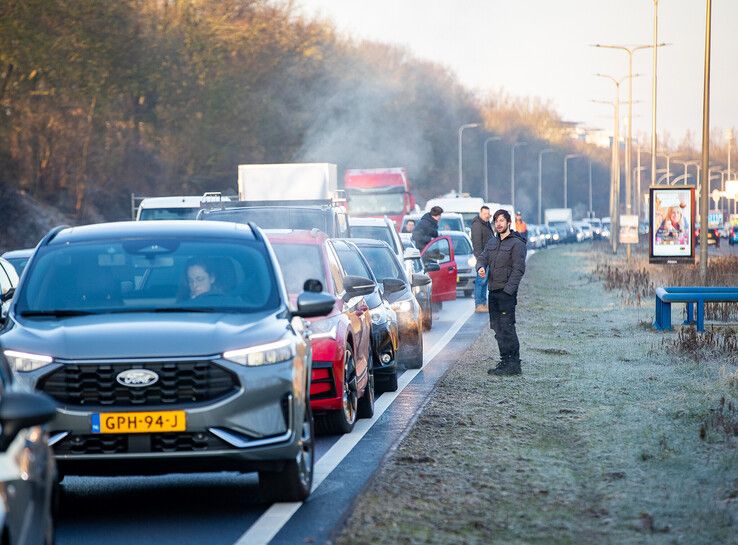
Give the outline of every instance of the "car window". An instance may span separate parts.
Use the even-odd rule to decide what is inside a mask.
[[[319,247],[313,244],[271,243],[279,262],[285,282],[288,294],[292,296],[299,295],[303,290],[305,281],[309,279],[317,279],[326,287],[326,277],[322,258]]]
[[[341,268],[339,261],[332,246],[326,242],[326,251],[330,273],[336,290],[336,294],[341,294],[344,290],[343,278],[344,274]]]
[[[61,310],[90,312],[94,313],[159,310],[163,308],[196,307],[205,311],[254,312],[278,308],[281,301],[271,260],[263,243],[252,241],[235,242],[216,239],[197,240],[167,238],[153,239],[134,238],[111,241],[95,241],[46,246],[39,249],[23,284],[16,309],[20,313],[37,313]]]
[[[424,252],[423,257],[426,261],[431,260],[441,263],[446,263],[451,261],[450,252],[450,245],[447,239],[442,238],[435,241],[428,246]]]
[[[371,274],[368,270],[361,257],[355,250],[345,245],[336,245],[335,248],[342,266],[346,273],[349,275],[359,276],[371,278]]]
[[[2,261],[0,263],[5,271],[9,279],[11,284],[13,287],[17,286],[19,279],[19,275],[15,268],[14,268],[12,264],[7,261]]]
[[[461,236],[452,236],[452,241],[455,254],[466,255],[473,253],[471,246],[466,238]]]
[[[392,248],[394,248],[394,241],[390,232],[385,226],[352,226],[351,229],[352,238],[363,238],[377,240],[385,242]]]
[[[360,250],[368,262],[375,276],[380,282],[386,278],[395,278],[405,281],[406,279],[403,271],[398,264],[394,254],[388,247],[380,246],[369,246],[359,245]]]
[[[0,293],[6,293],[13,285],[9,277],[4,268],[0,265]]]
[[[238,223],[254,222],[263,229],[284,229],[305,230],[318,229],[332,235],[333,226],[330,214],[320,209],[277,207],[270,207],[258,208],[253,208],[214,210],[200,216],[202,220],[219,221],[226,221]]]
[[[201,208],[185,208],[179,207],[177,208],[147,208],[141,209],[139,219],[140,221],[163,220],[195,220],[200,209]]]
[[[7,258],[7,261],[12,265],[16,272],[19,277],[22,273],[22,272],[30,258],[30,257],[15,258]]]

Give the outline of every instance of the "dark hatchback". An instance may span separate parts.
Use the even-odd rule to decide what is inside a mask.
[[[314,455],[313,422],[308,400],[312,350],[301,318],[325,314],[333,308],[334,298],[324,293],[303,293],[297,298],[297,311],[290,311],[284,283],[272,248],[257,226],[215,222],[167,221],[115,223],[53,230],[41,241],[17,291],[0,335],[4,355],[20,380],[50,395],[58,403],[57,415],[48,428],[61,474],[151,474],[190,471],[258,471],[262,494],[271,500],[302,500],[310,493]]]

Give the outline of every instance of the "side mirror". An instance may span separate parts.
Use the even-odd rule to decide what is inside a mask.
[[[15,287],[11,287],[5,292],[4,292],[0,298],[0,302],[4,303],[12,299],[16,290],[16,288]]]
[[[418,273],[412,275],[412,284],[411,282],[412,287],[418,287],[427,285],[431,283],[431,278],[425,274],[416,274]]]
[[[426,272],[435,272],[440,271],[440,266],[438,263],[434,262],[428,262],[426,263],[425,264],[425,268]]]
[[[305,318],[324,316],[330,314],[335,305],[335,298],[330,294],[323,292],[318,293],[310,292],[303,292],[298,296],[296,304],[298,309],[291,314],[294,316]]]
[[[347,297],[350,298],[372,294],[376,288],[376,283],[369,278],[358,276],[346,276],[343,280]]]
[[[3,396],[0,405],[0,423],[2,427],[2,445],[4,450],[13,441],[19,432],[23,429],[44,424],[50,421],[56,415],[56,406],[53,400],[46,394],[26,392],[6,392]]]
[[[400,292],[405,289],[406,283],[400,279],[392,278],[388,278],[381,280],[382,285],[383,284],[385,292],[390,293]]]

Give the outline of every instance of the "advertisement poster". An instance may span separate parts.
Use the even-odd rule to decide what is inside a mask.
[[[694,226],[695,215],[694,196],[694,188],[674,187],[650,187],[650,262],[675,262],[685,261],[694,262],[695,253]]]
[[[620,215],[620,225],[619,242],[622,244],[638,244],[638,215]]]

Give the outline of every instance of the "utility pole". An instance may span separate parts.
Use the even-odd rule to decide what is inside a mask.
[[[488,188],[489,190],[488,173],[488,144],[493,141],[498,141],[502,138],[498,136],[494,136],[486,139],[484,143],[484,192],[485,202],[489,202],[489,195]]]
[[[475,128],[480,125],[477,123],[468,123],[459,127],[458,132],[458,192],[460,196],[463,191],[463,143],[462,138],[464,129],[471,128]]]
[[[511,152],[511,202],[514,212],[518,212],[515,206],[515,151],[516,147],[521,146],[527,145],[527,142],[524,142],[516,142],[512,145]]]
[[[701,284],[707,285],[708,256],[707,223],[708,216],[710,175],[709,170],[709,133],[710,121],[709,117],[710,107],[710,68],[711,46],[711,0],[706,0],[706,19],[703,88],[703,112],[702,135],[702,171],[707,173],[707,182],[702,184],[700,215],[700,264],[699,268]],[[653,0],[656,4],[658,0]]]
[[[657,126],[657,65],[658,43],[658,4],[659,0],[653,0],[653,37],[652,60],[652,96],[651,151],[651,183],[653,186],[656,182]]]
[[[539,226],[542,224],[542,157],[544,154],[553,152],[555,150],[548,148],[539,151],[538,157],[538,207],[537,211],[538,213],[537,218]]]
[[[589,210],[588,211],[588,218],[593,218],[594,216],[592,208],[592,161],[589,157],[588,166],[588,177],[589,193],[588,206]]]

